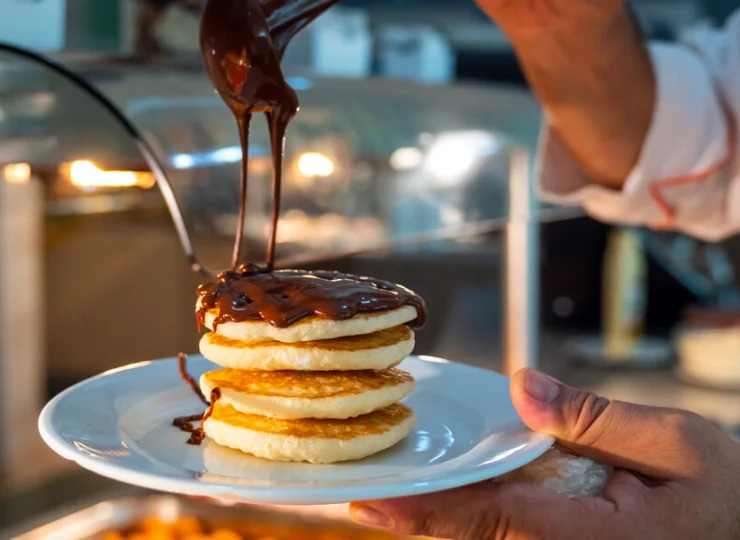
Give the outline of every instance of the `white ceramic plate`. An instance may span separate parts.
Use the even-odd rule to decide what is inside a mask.
[[[200,413],[204,407],[179,376],[175,358],[136,364],[111,371],[77,384],[53,399],[43,410],[39,420],[40,433],[48,445],[59,454],[96,473],[126,483],[162,491],[215,498],[225,503],[300,504],[324,504],[412,495],[438,491],[490,479],[527,464],[545,452],[554,441],[548,436],[531,432],[521,422],[508,396],[509,379],[496,373],[428,357],[409,357],[400,367],[414,375],[418,389],[405,401],[417,414],[417,426],[406,440],[378,455],[359,461],[328,465],[269,462],[205,442],[199,447],[186,444],[187,434],[170,425],[173,417]],[[190,356],[187,369],[196,377],[215,366],[199,356]]]

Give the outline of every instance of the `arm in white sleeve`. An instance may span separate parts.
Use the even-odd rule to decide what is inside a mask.
[[[593,183],[582,171],[555,131],[546,124],[543,130],[539,156],[539,183],[543,199],[552,203],[581,205],[594,217],[607,221],[674,229],[708,240],[717,240],[740,230],[740,174],[735,159],[738,153],[736,115],[740,101],[740,15],[736,15],[724,31],[699,34],[689,43],[678,45],[651,44],[650,51],[657,82],[656,101],[652,120],[637,163],[619,192]]]

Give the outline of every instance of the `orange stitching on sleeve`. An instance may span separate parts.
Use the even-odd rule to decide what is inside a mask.
[[[675,224],[675,209],[671,207],[663,193],[664,189],[682,186],[703,181],[720,171],[730,160],[736,144],[737,134],[737,127],[734,115],[730,106],[726,101],[721,91],[717,89],[716,93],[719,100],[725,120],[726,128],[726,143],[727,147],[725,153],[720,160],[710,166],[705,170],[681,176],[652,181],[648,187],[650,195],[663,214],[664,221],[651,225],[655,228],[663,230],[673,228]],[[701,54],[695,48],[689,47],[694,53]]]

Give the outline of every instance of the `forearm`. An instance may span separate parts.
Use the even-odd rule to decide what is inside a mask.
[[[522,36],[509,35],[533,91],[542,103],[550,125],[558,134],[585,174],[595,182],[619,190],[636,163],[652,119],[656,93],[653,69],[640,29],[625,9],[607,19],[593,22],[586,28],[562,27]]]

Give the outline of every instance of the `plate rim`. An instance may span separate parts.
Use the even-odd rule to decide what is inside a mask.
[[[58,455],[91,472],[119,482],[161,492],[213,498],[225,504],[242,503],[259,503],[279,505],[318,505],[418,495],[452,489],[495,478],[488,468],[474,468],[463,472],[432,477],[424,477],[417,480],[368,486],[291,487],[288,492],[269,486],[248,486],[233,484],[218,484],[186,478],[173,478],[161,473],[138,470],[116,462],[93,457],[79,451],[56,430],[52,421],[53,413],[60,402],[76,390],[97,380],[125,371],[142,368],[163,360],[175,360],[176,356],[143,361],[129,364],[106,371],[74,384],[49,400],[40,413],[38,420],[38,427],[42,440]],[[540,457],[554,444],[555,439],[550,435],[534,432],[535,439],[529,452],[523,456],[516,455],[509,458],[510,471],[515,470]],[[428,355],[409,355],[409,357],[424,363],[451,364],[464,370],[482,371],[508,379],[500,373]]]

